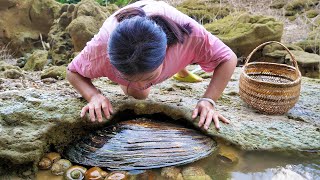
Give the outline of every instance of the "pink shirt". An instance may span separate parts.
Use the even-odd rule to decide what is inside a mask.
[[[144,5],[143,8],[147,15],[158,14],[166,16],[170,18],[181,25],[189,23],[192,28],[192,32],[189,37],[186,37],[183,44],[178,43],[167,48],[166,56],[163,62],[163,66],[162,71],[159,77],[146,85],[143,89],[145,89],[153,85],[161,82],[169,78],[190,64],[194,63],[199,64],[204,71],[209,72],[213,71],[219,64],[230,59],[231,54],[233,53],[232,50],[216,37],[207,31],[204,27],[188,16],[182,13],[173,7],[162,1],[151,1],[139,1],[122,8],[133,7],[138,7]],[[118,23],[114,15],[118,13],[120,9],[106,20],[96,35],[87,43],[85,48],[79,53],[69,65],[68,68],[71,71],[76,72],[83,76],[91,79],[101,77],[107,77],[111,80],[122,85],[128,86],[129,82],[116,75],[118,72],[110,63],[107,51],[108,40],[111,33],[114,30]],[[134,82],[130,82],[130,87],[135,87]]]

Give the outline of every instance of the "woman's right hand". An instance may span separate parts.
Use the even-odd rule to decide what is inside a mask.
[[[99,93],[100,94],[93,95],[90,100],[88,104],[82,108],[81,113],[81,117],[85,117],[84,116],[88,110],[89,112],[90,118],[92,122],[95,122],[97,116],[98,121],[101,122],[102,122],[102,110],[105,116],[107,120],[108,119],[109,119],[111,114],[113,113],[113,110],[110,102],[108,98],[103,95]]]

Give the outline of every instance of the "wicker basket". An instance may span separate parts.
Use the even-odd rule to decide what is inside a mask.
[[[292,54],[289,49],[279,42],[275,41],[271,41],[262,44],[255,48],[249,55],[244,65],[243,70],[240,77],[239,88],[240,92],[239,93],[241,98],[247,103],[256,109],[264,113],[269,114],[283,114],[289,111],[295,104],[299,99],[301,84],[301,74],[298,67],[297,62]],[[279,44],[284,47],[291,57],[294,67],[292,66],[281,64],[265,62],[254,62],[248,63],[251,59],[252,55],[260,48],[266,45],[271,43],[275,43]]]

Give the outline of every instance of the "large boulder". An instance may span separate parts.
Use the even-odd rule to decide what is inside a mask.
[[[9,0],[1,1],[0,16],[0,45],[9,44],[9,48],[17,55],[21,55],[22,53],[27,52],[36,47],[42,47],[40,35],[41,34],[43,42],[46,38],[50,28],[53,23],[54,19],[58,17],[61,4],[53,0],[36,0],[38,1],[22,0],[17,1]]]
[[[122,119],[133,118],[137,115],[155,114],[155,117],[165,119],[169,116],[172,120],[192,123],[196,128],[199,118],[193,121],[191,114],[198,100],[205,91],[210,79],[206,79],[202,82],[194,84],[188,84],[170,79],[163,83],[156,85],[151,93],[150,98],[146,100],[135,100],[124,95],[118,85],[113,84],[105,78],[95,80],[94,84],[111,100],[114,110],[113,120],[98,124],[89,122],[88,117],[80,119],[80,110],[87,102],[78,96],[80,95],[64,81],[60,81],[47,85],[43,85],[33,77],[33,81],[29,84],[25,80],[23,85],[20,89],[10,90],[11,80],[3,78],[0,86],[7,86],[0,89],[0,172],[9,169],[13,169],[20,164],[26,164],[30,166],[37,163],[42,155],[49,150],[61,152],[66,145],[84,134],[113,122],[118,118]],[[302,90],[300,99],[294,108],[284,115],[267,115],[259,113],[245,104],[238,95],[238,80],[242,68],[237,68],[223,95],[217,102],[219,112],[232,122],[227,125],[222,123],[219,132],[212,125],[206,133],[213,137],[236,145],[240,148],[246,150],[260,150],[294,152],[320,150],[320,98],[314,98],[319,96],[320,80],[306,78],[302,78]]]
[[[218,37],[236,53],[238,57],[245,56],[245,57],[256,47],[262,43],[269,41],[280,41],[283,33],[283,23],[278,21],[271,17],[260,16],[256,16],[245,13],[241,13],[239,14],[232,14],[224,18],[212,23],[205,25],[205,28],[210,32]]]
[[[55,21],[49,33],[49,40],[51,47],[50,53],[52,57],[54,65],[59,65],[66,64],[70,62],[74,56],[74,53],[80,51],[84,48],[86,44],[99,30],[106,18],[112,14],[118,7],[114,5],[109,5],[105,7],[100,5],[94,0],[84,0],[75,5],[73,4],[69,5],[65,4],[61,9],[60,13],[60,17]]]

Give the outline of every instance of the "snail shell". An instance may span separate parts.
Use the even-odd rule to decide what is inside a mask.
[[[69,160],[63,159],[61,159],[59,160],[52,165],[51,172],[55,175],[63,175],[66,170],[72,166],[71,162]]]
[[[111,173],[109,174],[111,175],[107,175],[109,176],[104,179],[106,180],[128,180],[128,176],[126,172],[122,171],[115,171]]]
[[[50,152],[50,153],[45,154],[41,159],[38,164],[39,169],[43,170],[47,170],[51,168],[52,165],[56,162],[61,159],[61,157],[59,153],[54,152]]]
[[[52,162],[49,158],[43,157],[38,164],[39,169],[43,170],[47,170],[51,168],[52,164]]]
[[[51,160],[52,162],[52,164],[56,162],[61,159],[61,155],[59,153],[53,152],[49,152],[51,153],[47,153],[44,157],[45,157]]]
[[[97,167],[93,167],[89,169],[85,172],[85,180],[104,180],[104,178],[109,174],[101,169],[102,168]]]
[[[67,170],[64,175],[64,179],[67,180],[80,180],[84,179],[85,171],[86,173],[87,169],[81,166],[80,166],[74,165],[76,166],[72,166],[68,169]]]

